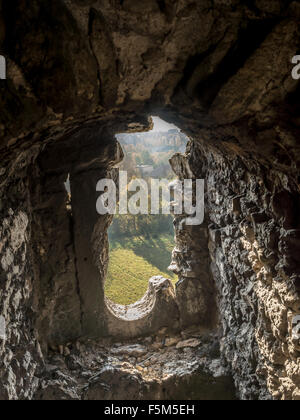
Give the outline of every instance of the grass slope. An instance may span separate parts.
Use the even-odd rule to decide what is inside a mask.
[[[175,285],[177,277],[166,269],[171,262],[171,254],[174,247],[174,240],[172,236],[165,234],[155,238],[146,238],[142,237],[124,238],[122,241],[110,240],[110,263],[105,288],[106,296],[116,303],[127,305],[133,303],[143,297],[148,288],[148,283],[150,278],[157,275],[163,276],[172,280]]]

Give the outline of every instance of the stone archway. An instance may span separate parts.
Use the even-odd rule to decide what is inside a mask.
[[[65,193],[63,184],[69,172],[74,180],[73,199],[79,202],[77,219],[84,224],[80,204],[82,195],[86,195],[88,204],[95,192],[93,185],[82,183],[90,170],[91,178],[98,178],[98,171],[105,170],[116,157],[113,133],[129,130],[144,130],[148,123],[143,116],[157,113],[170,122],[176,122],[193,140],[189,153],[189,165],[194,175],[207,180],[207,225],[200,241],[193,241],[193,253],[175,255],[176,264],[189,258],[189,262],[178,268],[182,275],[195,272],[190,262],[198,261],[197,249],[202,241],[208,241],[209,256],[205,255],[216,287],[220,325],[219,343],[223,362],[233,375],[240,399],[299,399],[299,393],[299,213],[299,81],[292,79],[292,60],[299,48],[299,4],[293,1],[247,2],[178,0],[161,2],[133,0],[98,2],[67,0],[54,0],[50,2],[12,0],[8,2],[0,1],[0,49],[7,62],[7,81],[1,81],[0,146],[0,265],[0,310],[6,334],[0,338],[0,354],[3,365],[0,371],[0,399],[31,399],[39,385],[48,341],[60,342],[80,334],[91,336],[95,330],[107,334],[105,320],[93,304],[104,298],[103,290],[96,279],[99,274],[92,250],[65,212]],[[92,214],[85,228],[89,239],[97,222]],[[194,284],[193,277],[181,283],[184,294],[186,284]],[[80,282],[87,295],[78,294]],[[198,311],[202,301],[192,300]],[[97,239],[106,234],[101,227]],[[54,299],[59,291],[61,302]],[[101,259],[106,258],[105,247]]]
[[[32,199],[34,211],[36,264],[40,282],[37,300],[39,338],[45,339],[44,345],[55,345],[69,342],[82,336],[131,338],[150,335],[164,328],[176,331],[196,324],[211,327],[215,326],[216,319],[214,303],[214,289],[212,277],[209,273],[208,240],[207,226],[176,229],[177,243],[172,262],[173,269],[179,276],[179,282],[176,293],[168,279],[151,278],[147,294],[140,302],[127,308],[126,315],[123,307],[107,301],[104,294],[104,285],[108,262],[108,244],[107,231],[113,216],[99,216],[96,211],[97,194],[96,189],[97,182],[103,178],[117,178],[117,171],[112,168],[122,159],[122,149],[113,136],[114,124],[110,122],[110,130],[105,126],[97,125],[80,130],[64,140],[60,140],[48,145],[38,157],[38,170],[32,174]],[[188,156],[178,154],[173,159],[172,166],[178,178],[193,176],[188,161]],[[65,205],[66,193],[64,183],[68,176],[70,184],[72,213],[68,212]]]

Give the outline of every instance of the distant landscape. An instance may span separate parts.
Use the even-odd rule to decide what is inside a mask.
[[[134,216],[129,215],[116,215],[109,230],[110,252],[110,261],[105,288],[106,296],[116,303],[127,305],[133,303],[143,297],[148,287],[149,279],[153,276],[160,275],[170,279],[175,284],[177,280],[176,276],[167,270],[171,260],[171,256],[174,245],[174,233],[172,217],[168,215],[140,215]],[[171,181],[175,177],[168,160],[176,153],[185,151],[188,138],[178,130],[173,129],[166,132],[156,132],[129,134],[120,134],[116,137],[122,146],[125,156],[119,169],[128,171],[128,183],[135,178],[143,178],[149,183],[152,178],[165,178]]]
[[[176,153],[184,153],[187,145],[188,139],[185,135],[176,129],[172,129],[167,132],[154,132],[127,134],[120,134],[116,136],[122,146],[125,153],[125,157],[119,169],[128,171],[131,177],[137,176],[143,176],[140,170],[140,166],[153,166],[153,172],[147,175],[156,178],[166,178],[171,179],[175,177],[168,160]]]
[[[155,238],[139,236],[128,238],[122,238],[119,243],[117,240],[111,240],[110,262],[108,275],[106,281],[106,296],[113,301],[120,304],[127,305],[135,302],[143,297],[147,290],[149,280],[152,276],[159,275],[171,279],[174,284],[177,282],[177,277],[166,269],[171,261],[171,256],[174,245],[174,237],[168,234],[161,234]]]

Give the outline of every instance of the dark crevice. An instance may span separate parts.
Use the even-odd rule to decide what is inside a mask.
[[[291,107],[290,111],[294,116],[298,116],[299,114],[300,106],[299,102],[300,92],[300,84],[298,84],[296,88],[293,92],[289,92],[286,97],[287,106],[288,105],[292,106]]]
[[[183,90],[186,93],[186,88],[189,81],[193,75],[196,69],[205,59],[207,57],[214,53],[215,50],[217,46],[217,44],[213,44],[208,50],[204,52],[191,57],[188,60],[185,68],[183,72],[183,77],[181,81],[177,86],[174,92],[174,95],[173,100],[178,103],[178,97],[179,99]]]
[[[166,5],[165,0],[157,0],[157,2],[161,12],[164,13],[166,12]]]
[[[237,41],[230,50],[226,56],[219,65],[215,72],[197,86],[196,91],[197,96],[200,100],[203,106],[207,107],[211,106],[223,85],[225,85],[244,65],[249,57],[256,51],[266,38],[272,31],[274,27],[279,21],[278,18],[261,22],[250,22],[246,29],[241,29]]]
[[[245,5],[249,8],[248,9],[255,13],[257,16],[260,15],[260,11],[256,5],[255,2],[256,4],[255,0],[244,0]]]
[[[205,51],[190,57],[187,61],[186,65],[183,71],[183,77],[180,82],[177,86],[174,92],[174,98],[175,102],[178,102],[178,97],[179,99],[183,90],[189,97],[189,92],[187,92],[187,87],[189,82],[196,70],[204,61],[208,57],[214,54],[217,48],[223,41],[226,36],[227,31],[225,31],[221,39],[217,42],[213,44]]]
[[[92,36],[93,32],[93,28],[94,22],[97,16],[97,11],[91,7],[89,15],[88,29],[89,43],[91,51],[96,63],[97,69],[97,78],[99,85],[99,100],[101,105],[103,103],[102,90],[101,74],[100,69],[99,63],[93,47]]]
[[[80,306],[80,321],[81,331],[83,331],[83,319],[84,315],[83,308],[83,300],[81,295],[80,284],[79,276],[78,263],[75,241],[75,225],[73,216],[71,212],[70,211],[68,212],[69,222],[70,235],[71,237],[72,251],[74,256],[74,260],[75,276],[76,288]],[[72,194],[71,196],[71,208],[72,206]]]
[[[183,84],[186,84],[193,75],[193,74],[196,69],[206,57],[208,57],[212,54],[213,54],[216,49],[218,44],[214,44],[206,51],[204,53],[198,54],[194,56],[189,59],[186,66],[184,70]]]

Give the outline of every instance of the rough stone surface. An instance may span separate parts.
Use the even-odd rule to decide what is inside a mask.
[[[53,399],[82,400],[157,400],[165,399],[176,400],[180,398],[187,399],[208,400],[212,399],[227,400],[235,400],[235,390],[232,379],[228,373],[221,365],[218,341],[214,335],[203,335],[199,330],[197,344],[191,348],[178,349],[174,346],[164,346],[158,351],[155,346],[143,341],[138,344],[124,343],[106,345],[102,342],[92,342],[69,347],[67,356],[51,352],[46,363],[44,377],[33,399],[49,400]],[[167,337],[173,340],[177,337]]]
[[[300,301],[298,284],[299,276],[299,265],[297,261],[297,246],[299,239],[299,190],[294,178],[290,177],[278,170],[273,170],[245,157],[239,157],[229,152],[221,151],[217,148],[208,150],[196,145],[191,153],[191,159],[201,159],[203,163],[202,172],[207,181],[207,210],[211,222],[209,226],[210,240],[209,246],[212,264],[212,270],[219,294],[219,312],[222,325],[223,334],[221,347],[225,361],[231,365],[237,386],[243,399],[282,398],[288,400],[294,399],[299,393],[300,377],[299,340],[299,317]]]
[[[156,333],[163,327],[163,331],[178,331],[180,328],[180,316],[177,298],[171,280],[159,276],[155,276],[149,280],[149,285],[148,290],[144,297],[139,301],[133,304],[125,306],[116,304],[106,299],[105,312],[108,335],[117,339],[124,338],[131,338],[145,336]]]
[[[14,200],[8,202],[9,207],[7,212],[1,213],[2,217],[0,231],[0,302],[1,324],[0,349],[1,360],[0,369],[0,399],[31,399],[39,383],[37,377],[42,364],[42,356],[36,333],[34,329],[34,314],[32,308],[32,292],[34,277],[33,268],[30,264],[31,256],[31,250],[29,242],[30,234],[30,210],[27,206],[27,200],[26,193],[22,195],[22,188],[19,192],[18,201]],[[12,180],[11,188],[17,188],[21,186],[13,183],[19,180]],[[28,209],[25,213],[24,208]]]
[[[71,358],[73,349],[65,346],[79,339],[84,343],[91,337],[108,335],[105,300],[103,287],[108,263],[107,229],[112,218],[97,218],[95,182],[102,175],[115,177],[114,165],[123,158],[114,137],[115,133],[143,131],[151,128],[150,115],[158,115],[181,128],[191,139],[186,156],[178,156],[172,164],[179,177],[202,178],[206,181],[206,222],[198,229],[178,230],[172,265],[182,278],[176,291],[181,328],[185,329],[193,324],[219,331],[221,356],[210,355],[208,363],[217,372],[224,366],[232,373],[240,399],[299,399],[299,340],[300,292],[299,252],[300,176],[299,81],[293,80],[291,58],[298,53],[300,33],[300,7],[297,1],[222,1],[166,0],[162,1],[116,0],[102,1],[54,0],[50,2],[20,0],[0,1],[0,53],[6,57],[8,79],[0,83],[0,315],[4,318],[5,332],[0,334],[0,399],[85,399],[115,397],[117,393],[112,376],[127,377],[123,384],[130,384],[130,397],[175,397],[175,394],[161,394],[162,387],[154,381],[151,395],[145,393],[148,378],[127,367],[113,366],[104,358],[97,367],[95,377],[84,369],[90,363]],[[155,350],[160,356],[169,336],[155,341],[151,336]],[[72,194],[71,204],[63,185],[70,173]],[[204,387],[197,379],[189,389],[196,393]],[[54,355],[55,361],[46,359],[52,347],[64,355]],[[200,367],[202,356],[195,351],[191,360]],[[212,386],[205,398],[217,398],[212,382],[205,376]],[[177,388],[179,400],[184,397],[186,386]],[[102,377],[110,387],[101,387]]]

